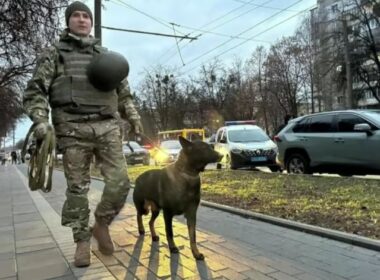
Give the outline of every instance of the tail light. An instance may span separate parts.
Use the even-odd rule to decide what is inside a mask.
[[[273,137],[273,140],[276,142],[282,142],[281,138],[277,135]]]
[[[144,146],[142,147],[149,150],[153,148],[153,145],[151,144],[142,145]]]

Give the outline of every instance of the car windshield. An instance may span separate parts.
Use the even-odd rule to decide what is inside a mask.
[[[377,123],[378,124],[380,124],[380,111],[369,111],[364,113],[374,119]]]
[[[264,142],[270,140],[268,136],[265,133],[265,132],[260,129],[243,129],[241,130],[232,130],[228,132],[228,138],[230,142]]]
[[[132,148],[133,149],[140,149],[141,147],[137,142],[131,141],[130,142],[125,144],[124,147],[124,148],[128,148],[129,150],[128,143]]]
[[[180,149],[182,148],[179,141],[178,141],[172,140],[174,141],[166,141],[162,142],[160,146],[161,148],[170,149]]]

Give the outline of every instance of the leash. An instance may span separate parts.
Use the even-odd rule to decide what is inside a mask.
[[[142,137],[145,138],[152,146],[152,147],[166,154],[168,154],[168,152],[162,149],[157,145],[156,146],[154,141],[149,137],[143,133],[138,133],[140,134],[135,135],[134,139],[137,142],[141,142],[141,139],[137,139]],[[132,138],[134,137],[129,136],[126,145],[130,148],[132,152],[134,151],[130,144],[130,138]]]
[[[151,138],[146,135],[142,133],[141,132],[138,136],[144,137],[144,138],[149,141],[152,146],[153,147],[159,151],[160,151],[165,154],[169,155],[170,154],[166,151],[162,149],[157,145],[155,145],[155,143]]]
[[[35,141],[35,147],[32,151],[28,168],[29,187],[31,191],[39,190],[40,189],[46,193],[51,191],[52,187],[52,175],[54,166],[56,141],[55,138],[55,132],[53,126],[49,124],[47,132],[44,138],[40,140],[33,139],[33,135],[37,125],[35,122],[30,128],[26,136],[21,153],[22,161],[25,162],[25,157],[27,150],[28,143]]]

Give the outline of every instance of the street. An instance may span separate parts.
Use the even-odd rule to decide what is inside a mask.
[[[171,255],[168,250],[164,232],[162,216],[158,220],[158,231],[162,238],[158,245],[153,247],[148,234],[145,238],[138,238],[135,211],[131,201],[131,193],[126,205],[111,227],[111,235],[118,248],[113,256],[105,257],[97,251],[96,243],[93,241],[93,265],[86,269],[75,268],[73,264],[74,244],[71,239],[70,229],[60,226],[60,213],[65,197],[65,180],[62,172],[55,170],[53,191],[49,193],[31,192],[27,189],[26,173],[27,165],[9,166],[0,166],[0,178],[2,193],[0,200],[0,229],[1,233],[0,244],[0,279],[12,277],[19,279],[51,279],[59,277],[66,279],[153,279],[169,277],[179,279],[251,279],[278,280],[293,279],[360,280],[375,280],[380,272],[380,253],[374,251],[254,220],[244,218],[221,211],[201,206],[198,215],[197,235],[200,249],[206,256],[206,262],[196,262],[191,255],[187,231],[183,218],[177,218],[174,224],[175,239],[180,249],[180,255]],[[93,180],[89,195],[92,211],[100,198],[104,182]],[[144,224],[149,221],[145,217]]]

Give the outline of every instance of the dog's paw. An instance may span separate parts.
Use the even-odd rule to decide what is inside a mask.
[[[145,230],[139,230],[139,234],[141,235],[145,235]]]
[[[197,260],[204,260],[205,257],[204,256],[202,253],[197,253],[199,254],[193,254],[194,258]]]
[[[159,236],[152,236],[152,241],[155,242],[159,241]]]
[[[176,253],[174,254],[179,253],[179,251],[178,247],[172,247],[171,249],[170,247],[170,252],[172,253]]]

